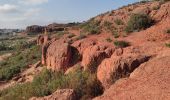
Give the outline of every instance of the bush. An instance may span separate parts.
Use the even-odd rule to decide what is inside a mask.
[[[130,44],[128,42],[124,41],[115,41],[114,44],[116,47],[125,48],[123,47],[128,47]]]
[[[170,49],[170,43],[167,43],[165,44],[167,48],[168,46]]]
[[[170,29],[169,29],[165,32],[168,34],[170,34]]]
[[[90,21],[81,25],[81,27],[83,30],[83,32],[90,34],[99,34],[100,32],[100,23],[101,22],[97,21],[91,20],[93,21]]]
[[[145,29],[151,26],[152,25],[152,21],[150,17],[148,15],[142,14],[135,14],[131,15],[130,19],[127,24],[125,31],[128,33],[136,31],[141,31],[139,30]]]
[[[113,31],[113,33],[112,33],[114,37],[115,38],[119,38],[120,35],[119,35],[117,31]]]
[[[114,20],[114,22],[118,25],[123,25],[124,23],[122,20],[118,19]]]
[[[69,74],[68,75],[64,75],[64,73],[60,72],[53,72],[49,70],[45,69],[43,69],[43,71],[38,75],[34,78],[32,83],[29,83],[19,84],[13,87],[7,89],[0,92],[0,99],[7,100],[26,100],[30,98],[31,97],[40,97],[49,95],[56,91],[58,89],[74,89],[79,99],[84,98],[91,98],[102,94],[103,93],[103,89],[101,86],[100,82],[97,80],[96,75],[97,74],[92,74],[88,72],[83,72],[80,70],[77,71]]]
[[[84,33],[80,33],[80,34],[76,39],[76,40],[80,40],[86,38],[86,34]]]
[[[106,30],[111,31],[113,29],[112,24],[111,22],[107,21],[105,21],[104,24],[103,24],[106,29]]]
[[[108,42],[112,42],[112,39],[108,38],[105,40]]]
[[[26,68],[27,68],[27,66],[33,63],[35,63],[39,60],[41,59],[41,55],[40,48],[37,46],[35,45],[33,46],[28,49],[26,49],[20,52],[18,50],[18,52],[13,54],[13,56],[7,59],[6,59],[5,63],[0,63],[0,81],[4,81],[9,80],[19,73]]]

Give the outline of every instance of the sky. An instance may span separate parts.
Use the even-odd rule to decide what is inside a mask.
[[[102,13],[116,9],[124,5],[130,4],[138,1],[140,0],[0,0],[0,28],[20,28],[24,29],[26,26],[33,25],[45,25],[56,22],[59,23],[78,22],[86,21],[86,20],[90,19],[90,18]]]

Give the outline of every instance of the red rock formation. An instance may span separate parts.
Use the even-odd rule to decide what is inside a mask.
[[[119,80],[107,90],[105,92],[102,96],[96,98],[93,100],[169,100],[170,98],[170,78],[169,80],[170,72],[170,56],[163,56],[165,57],[156,58],[152,60],[143,64],[139,67],[131,74],[129,78]]]
[[[51,69],[57,71],[66,70],[69,65],[72,58],[71,57],[72,54],[71,47],[68,43],[64,43],[63,41],[57,40],[56,41],[51,43],[49,46],[50,47],[47,47],[46,53],[44,53],[46,58],[44,59],[46,63],[48,69]]]
[[[37,39],[37,45],[45,45],[49,40],[49,36],[47,35],[39,35]]]
[[[84,66],[84,69],[87,70],[91,71],[92,72],[96,72],[98,66],[102,61],[103,60],[106,58],[109,58],[113,53],[115,49],[113,45],[102,44],[98,44],[96,45],[87,47],[84,51],[82,61],[82,66]]]
[[[58,90],[51,95],[44,97],[38,97],[40,98],[34,97],[29,100],[76,100],[76,96],[74,90],[70,89],[61,89],[63,90]]]
[[[125,54],[120,56],[116,56],[114,53],[111,57],[111,58],[106,59],[99,65],[97,73],[97,77],[102,84],[105,89],[109,88],[110,86],[111,85],[116,81],[121,78],[126,77],[135,69],[141,64],[148,60],[149,58],[149,57],[137,54],[133,54],[129,53],[130,54]]]

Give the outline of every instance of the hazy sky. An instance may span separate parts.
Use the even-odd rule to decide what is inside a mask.
[[[121,5],[126,5],[135,2],[139,1],[137,0],[0,0],[0,28],[25,28],[26,26],[35,24],[38,25],[43,25],[55,22],[71,22],[84,21],[101,13],[103,13],[117,8],[123,6]]]

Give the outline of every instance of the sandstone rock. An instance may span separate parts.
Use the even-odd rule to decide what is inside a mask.
[[[49,40],[49,36],[47,35],[39,35],[37,39],[37,45],[43,45],[44,44],[45,45]]]
[[[82,39],[84,40],[77,41],[71,45],[76,48],[77,48],[81,56],[82,54],[83,56],[83,53],[86,48],[94,45],[98,43],[94,40],[88,39]]]
[[[170,2],[168,2],[166,3],[161,5],[159,10],[154,13],[152,13],[153,19],[156,21],[162,21],[162,19],[164,19],[168,17],[170,17],[170,9],[169,11],[170,6]]]
[[[46,29],[42,26],[34,25],[30,26],[29,25],[26,29],[26,31],[27,33],[32,35],[33,34],[41,33],[45,31],[43,30]]]
[[[114,53],[111,58],[105,59],[99,66],[97,72],[97,77],[102,84],[105,89],[109,88],[110,86],[111,85],[116,81],[121,78],[126,77],[136,68],[141,64],[148,60],[149,58],[149,57],[142,55],[137,55],[137,54],[135,55],[131,54],[119,56],[115,56]]]
[[[106,58],[109,58],[113,53],[115,49],[112,45],[100,44],[96,44],[98,45],[91,46],[84,50],[82,61],[82,66],[84,66],[84,69],[87,70],[88,70],[92,72],[96,72],[98,66],[102,61],[103,60]]]
[[[156,58],[147,62],[143,64],[139,67],[131,74],[129,78],[119,80],[107,90],[105,92],[102,96],[96,98],[93,100],[169,100],[170,98],[170,60],[170,56],[163,56],[165,57]]]
[[[45,62],[46,64],[48,69],[51,69],[57,71],[61,71],[61,70],[65,71],[69,65],[72,58],[71,55],[72,57],[72,53],[71,46],[67,43],[63,43],[62,41],[58,40],[56,41],[51,43],[47,49],[47,50],[45,54]]]
[[[76,96],[75,92],[71,89],[61,89],[63,90],[58,90],[54,93],[51,95],[44,97],[38,97],[40,98],[34,97],[29,100],[76,100],[77,99]]]

